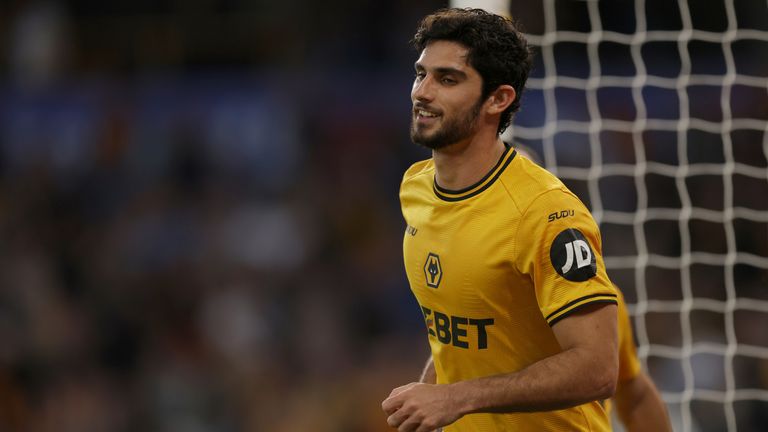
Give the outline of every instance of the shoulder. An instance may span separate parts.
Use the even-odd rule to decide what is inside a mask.
[[[517,228],[516,239],[516,251],[520,251],[526,245],[543,243],[548,244],[565,239],[586,239],[597,251],[601,251],[601,242],[599,229],[586,205],[558,179],[554,175],[527,159],[521,157],[514,169],[514,176],[506,180],[511,183],[507,189],[520,210],[520,221]]]
[[[415,204],[420,203],[429,202],[432,195],[432,183],[434,175],[434,165],[431,159],[426,160],[414,163],[404,174],[400,186],[399,196],[403,212]]]
[[[405,172],[403,176],[403,182],[405,182],[419,176],[433,174],[434,172],[434,164],[432,159],[427,159],[415,163],[410,166]]]
[[[521,155],[516,155],[510,168],[501,179],[510,197],[523,214],[533,206],[556,207],[563,203],[571,203],[575,201],[582,205],[581,201],[553,174]]]
[[[425,180],[430,182],[434,175],[434,164],[432,159],[426,159],[412,164],[404,173],[401,184],[401,190],[411,184]]]

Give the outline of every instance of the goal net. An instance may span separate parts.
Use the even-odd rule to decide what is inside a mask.
[[[454,1],[454,6],[485,6],[497,13],[506,8],[522,23],[537,56],[521,108],[505,137],[541,152],[547,168],[562,179],[589,206],[603,233],[604,253],[609,275],[625,294],[633,318],[639,357],[662,393],[677,431],[761,431],[768,422],[768,0],[670,0],[598,1],[548,0],[540,1]]]

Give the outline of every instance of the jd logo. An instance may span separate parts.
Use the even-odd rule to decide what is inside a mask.
[[[442,276],[442,271],[439,256],[435,254],[430,252],[425,263],[424,267],[424,271],[427,285],[433,288],[437,288],[440,283]]]
[[[581,268],[591,263],[592,254],[587,242],[582,240],[575,240],[565,245],[566,251],[566,261],[561,269],[561,273],[567,273],[572,269],[574,258],[574,250],[577,264],[577,268]]]
[[[551,262],[555,270],[562,276],[568,280],[578,282],[585,281],[596,275],[596,260],[588,241],[580,231],[576,229],[566,229],[556,236],[551,246],[550,253]]]

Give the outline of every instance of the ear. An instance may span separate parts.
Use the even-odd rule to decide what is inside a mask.
[[[486,109],[488,114],[500,114],[510,106],[514,102],[516,95],[515,89],[509,85],[501,85],[495,90],[490,95],[486,102],[488,105]]]

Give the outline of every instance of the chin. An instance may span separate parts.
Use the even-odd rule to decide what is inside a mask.
[[[417,145],[433,150],[442,148],[446,146],[446,144],[440,135],[439,131],[427,132],[421,129],[415,129],[412,125],[410,135],[411,141]]]
[[[444,146],[444,143],[440,140],[435,140],[433,136],[421,133],[411,133],[411,138],[412,142],[420,146],[431,149],[438,149]]]

